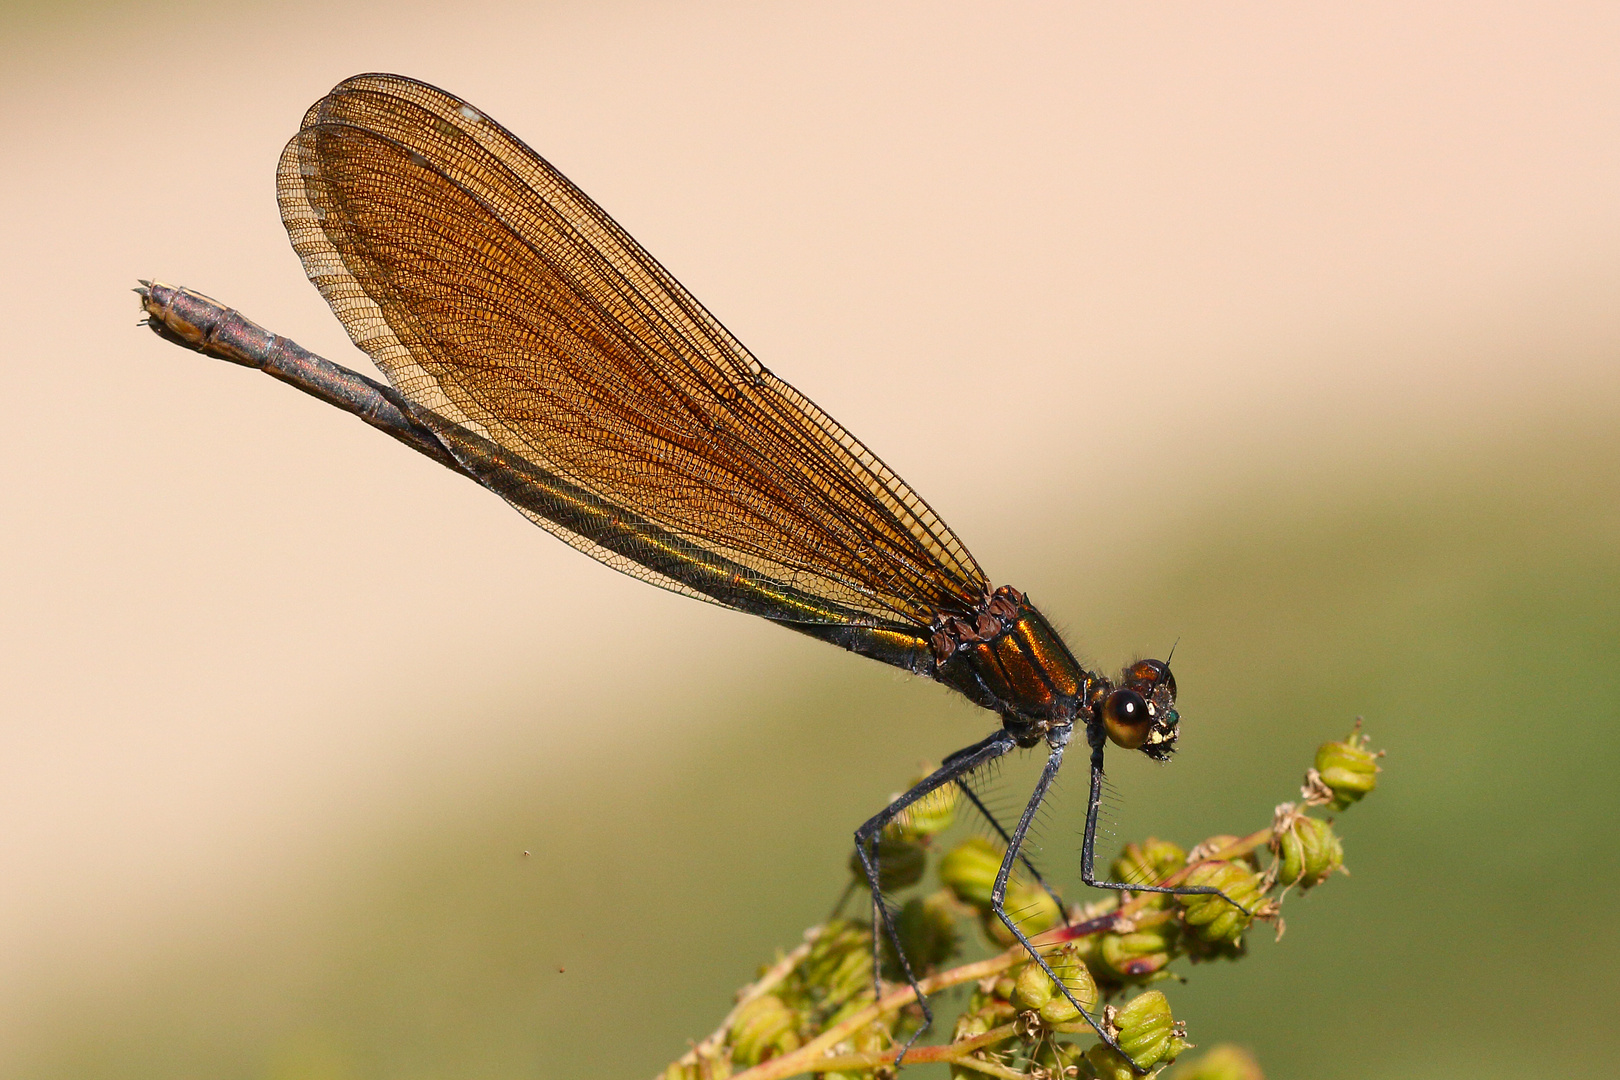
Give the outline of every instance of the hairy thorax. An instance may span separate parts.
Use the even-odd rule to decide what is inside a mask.
[[[971,618],[947,617],[937,621],[929,641],[936,661],[935,678],[980,705],[998,713],[1009,730],[1022,745],[1034,745],[1055,728],[1071,726],[1091,698],[1095,677],[1080,666],[1050,623],[1017,589],[1002,585]]]

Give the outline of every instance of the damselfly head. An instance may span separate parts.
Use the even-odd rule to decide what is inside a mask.
[[[1174,677],[1166,663],[1155,660],[1142,660],[1126,668],[1118,685],[1109,691],[1103,700],[1100,711],[1107,735],[1116,745],[1126,749],[1139,749],[1149,757],[1160,761],[1167,760],[1174,750],[1178,731],[1179,716],[1174,707],[1176,688]]]

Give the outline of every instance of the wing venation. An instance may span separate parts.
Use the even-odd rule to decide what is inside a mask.
[[[969,611],[985,597],[986,583],[973,557],[919,496],[851,434],[768,370],[616,223],[542,158],[473,107],[430,86],[397,76],[371,75],[348,79],[310,109],[281,159],[277,185],[282,217],[306,271],[355,340],[429,424],[438,424],[469,447],[491,445],[593,507],[593,517],[531,497],[513,504],[538,524],[609,565],[667,588],[785,620],[923,626],[939,615]],[[662,536],[657,559],[638,556],[641,546],[602,544],[591,529],[620,528],[619,513]],[[713,565],[731,566],[732,592],[714,586]],[[777,595],[817,598],[825,603],[771,605]]]

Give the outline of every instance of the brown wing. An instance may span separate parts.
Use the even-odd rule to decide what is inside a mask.
[[[626,517],[661,531],[678,548],[722,561],[766,591],[822,598],[828,606],[758,611],[789,620],[923,626],[938,614],[966,612],[986,596],[986,583],[973,557],[920,497],[851,434],[761,364],[624,230],[547,162],[481,112],[443,91],[397,75],[365,75],[346,80],[311,108],[281,157],[277,187],[282,217],[307,273],[358,344],[430,423],[482,439]],[[577,517],[520,504],[527,517],[614,568],[698,598],[732,602],[712,589],[698,589],[662,560],[655,566],[602,544]]]

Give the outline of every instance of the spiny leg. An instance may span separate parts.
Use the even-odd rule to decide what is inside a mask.
[[[1136,884],[1098,880],[1094,872],[1094,851],[1098,817],[1104,782],[1103,766],[1104,746],[1099,736],[1092,736],[1091,773],[1090,788],[1081,859],[1082,881],[1089,886],[1120,891],[1162,893],[1176,895],[1215,895],[1231,904],[1246,915],[1251,917],[1255,914],[1214,886],[1167,886]]]
[[[937,789],[959,780],[978,767],[1014,749],[1016,743],[1004,729],[946,758],[941,767],[885,807],[855,831],[856,851],[871,890],[873,902],[873,993],[881,995],[881,957],[877,931],[879,925],[893,946],[906,979],[914,991],[925,1021],[905,1043],[894,1063],[897,1068],[913,1044],[932,1024],[933,1016],[906,954],[887,906],[883,901],[879,869],[879,842],[882,831],[912,804]]]
[[[1004,844],[1010,844],[1011,838],[1009,833],[984,803],[968,782],[966,776],[957,780],[957,786],[1000,837]],[[1038,885],[1056,904],[1064,926],[1070,925],[1069,911],[1062,899],[1047,882],[1033,863],[1027,856],[1020,852],[1019,860]]]
[[[1012,834],[992,889],[991,910],[1052,981],[1055,987],[1078,1011],[1105,1044],[1124,1055],[1117,1042],[1075,997],[1067,984],[1054,972],[1049,964],[1005,910],[1005,895],[1010,877],[1032,822],[1060,768],[1071,730],[1061,729],[1048,736],[1051,751],[1033,792]]]

